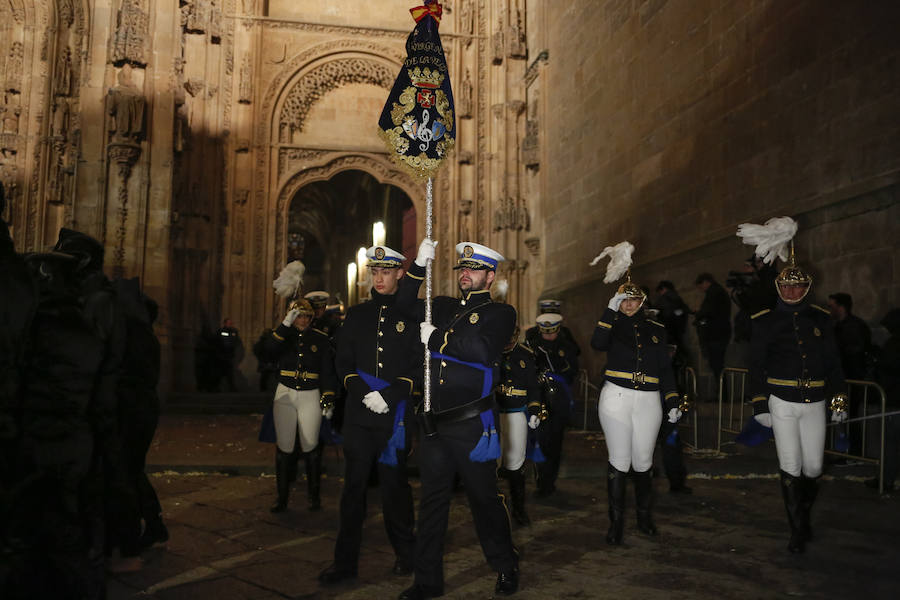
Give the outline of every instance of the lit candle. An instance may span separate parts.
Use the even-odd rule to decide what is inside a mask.
[[[373,246],[382,246],[385,244],[386,234],[385,228],[383,222],[380,221],[373,224]]]
[[[347,266],[348,301],[347,301],[348,307],[353,304],[354,291],[356,287],[357,265],[351,262]]]
[[[366,252],[366,248],[360,247],[357,253],[357,291],[356,300],[358,304],[366,299],[369,286],[369,272],[366,266],[367,262]]]

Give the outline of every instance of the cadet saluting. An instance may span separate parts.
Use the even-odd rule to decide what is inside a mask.
[[[665,404],[670,422],[677,422],[682,413],[677,407],[679,397],[669,357],[664,326],[646,316],[642,308],[646,296],[640,287],[631,282],[629,272],[626,282],[620,286],[597,324],[591,342],[592,349],[608,352],[605,373],[606,380],[600,394],[598,409],[609,455],[608,477],[607,481],[610,524],[606,539],[610,545],[620,545],[623,539],[625,486],[628,472],[633,467],[638,530],[647,535],[656,535],[657,531],[650,513],[652,484],[651,477],[652,458]],[[623,242],[614,247],[608,247],[591,264],[606,256],[612,257],[604,282],[611,284],[628,271],[634,246],[627,242]]]
[[[478,536],[487,561],[498,574],[495,592],[506,596],[518,590],[518,558],[511,539],[509,519],[502,497],[497,492],[496,460],[500,455],[499,441],[494,424],[494,382],[499,379],[500,354],[515,330],[516,314],[513,306],[492,302],[490,291],[497,265],[504,258],[494,250],[472,242],[462,242],[456,246],[460,298],[436,297],[433,302],[433,324],[420,323],[421,338],[431,352],[431,406],[437,433],[425,431],[419,445],[422,492],[416,536],[415,584],[401,594],[400,599],[420,599],[440,596],[444,593],[443,553],[454,474],[458,472],[466,492]],[[434,243],[428,238],[421,243],[417,259],[407,275],[420,282],[423,278],[427,259],[434,259]],[[416,294],[417,288],[401,289],[400,294]],[[422,320],[424,306],[420,303],[415,314]]]
[[[791,532],[788,549],[792,553],[804,552],[806,542],[811,539],[810,512],[818,491],[817,481],[822,472],[824,453],[826,417],[825,399],[831,397],[832,421],[846,421],[846,387],[828,311],[806,300],[813,278],[795,264],[792,239],[798,226],[790,217],[772,218],[764,225],[742,224],[737,232],[744,242],[757,245],[756,254],[769,264],[778,256],[790,262],[775,279],[779,299],[774,310],[766,309],[752,316],[751,356],[749,373],[750,391],[756,422],[773,429],[779,463],[781,488]],[[789,257],[787,246],[790,241]]]
[[[320,396],[331,396],[335,387],[331,346],[328,336],[310,327],[313,316],[313,309],[307,300],[301,298],[294,301],[283,322],[265,339],[263,351],[279,364],[279,378],[274,398],[273,413],[276,435],[276,467],[277,501],[271,508],[271,512],[283,512],[287,507],[290,485],[296,478],[297,462],[301,452],[305,455],[309,510],[320,510],[320,463],[317,456],[321,451],[318,441],[322,415],[325,411],[320,404]]]

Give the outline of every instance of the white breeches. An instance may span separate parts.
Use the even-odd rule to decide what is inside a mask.
[[[823,466],[826,425],[826,401],[821,401],[807,404],[785,401],[773,395],[769,395],[769,408],[772,418],[772,423],[780,469],[795,477],[802,475],[813,478],[821,476]]]
[[[306,452],[313,450],[318,443],[319,431],[321,423],[322,413],[320,405],[320,394],[318,389],[308,390],[297,390],[278,384],[275,393],[273,408],[273,415],[276,433],[277,446],[282,452],[289,453],[293,451],[297,429],[299,425],[301,451]]]
[[[652,467],[653,454],[662,418],[662,409],[659,391],[643,391],[624,388],[607,381],[601,390],[598,408],[599,417],[604,434],[609,455],[609,462],[619,471],[628,472],[632,466],[635,472],[646,472]]]
[[[512,471],[518,470],[524,464],[528,431],[527,420],[528,412],[512,412],[510,413],[500,413],[502,460],[502,467]]]

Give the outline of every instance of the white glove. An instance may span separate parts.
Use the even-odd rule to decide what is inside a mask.
[[[389,412],[389,408],[379,391],[371,391],[364,396],[363,401],[364,405],[371,411],[377,414],[384,414]]]
[[[609,302],[608,307],[615,312],[618,311],[622,301],[628,297],[628,295],[624,293],[618,293],[612,297]]]
[[[430,338],[433,333],[437,328],[433,325],[423,321],[420,325],[420,337],[422,344],[427,345]]]
[[[682,417],[683,413],[679,408],[673,406],[668,413],[668,421],[673,424],[678,422],[681,417]]]
[[[539,426],[540,422],[540,418],[536,415],[531,415],[528,422],[528,427],[533,430],[538,428],[537,427]]]
[[[847,411],[834,411],[831,415],[831,421],[838,424],[843,423],[848,420],[848,415]]]
[[[334,411],[334,407],[332,405],[331,407],[323,408],[322,411],[322,416],[327,419],[330,420],[332,419]]]
[[[757,422],[765,427],[772,428],[772,418],[770,413],[763,413],[754,416],[754,418]]]
[[[425,267],[427,264],[427,260],[434,260],[435,256],[435,248],[438,242],[425,237],[421,243],[418,250],[417,256],[415,260],[415,264],[421,267]]]
[[[296,308],[289,311],[286,315],[282,323],[284,325],[288,327],[292,326],[294,321],[299,313],[299,309]]]

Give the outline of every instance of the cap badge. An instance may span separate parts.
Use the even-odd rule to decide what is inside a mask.
[[[659,343],[658,337],[654,335],[653,337],[652,335],[652,340],[654,344]]]
[[[381,247],[377,247],[374,252],[374,255],[377,260],[381,260],[384,259],[385,255],[385,250]]]
[[[405,329],[405,323],[402,321],[398,321],[395,326],[396,330],[398,333],[402,333]]]
[[[478,313],[472,313],[469,318],[469,322],[472,324],[478,323],[479,317]]]
[[[473,256],[474,252],[474,250],[471,245],[466,245],[463,250],[463,255],[465,258],[469,258]]]
[[[559,356],[561,357],[565,356],[565,353],[561,348],[558,352]]]
[[[526,364],[524,360],[520,360],[519,362],[520,368],[524,369],[525,367],[526,369]]]
[[[818,337],[819,336],[821,336],[821,332],[818,328],[814,328],[813,331],[814,335]]]

